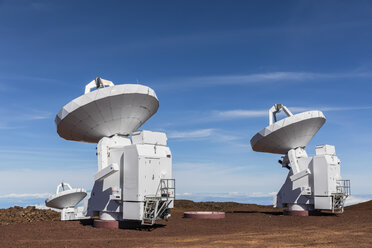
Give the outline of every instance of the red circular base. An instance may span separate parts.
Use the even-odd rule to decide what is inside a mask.
[[[202,219],[220,219],[225,218],[225,212],[214,212],[201,211],[197,212],[184,212],[184,218]]]
[[[284,210],[283,213],[284,215],[291,216],[309,216],[309,211],[303,210],[304,211],[298,210]]]
[[[118,221],[104,220],[94,220],[93,225],[94,227],[99,228],[116,229],[120,228],[119,227],[119,223]]]

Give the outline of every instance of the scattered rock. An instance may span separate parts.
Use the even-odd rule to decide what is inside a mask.
[[[24,223],[42,221],[56,221],[60,220],[60,213],[57,212],[52,210],[45,210],[37,209],[33,206],[29,206],[25,208],[23,208],[19,206],[15,206],[7,209],[0,209],[0,225],[6,225],[14,223]]]

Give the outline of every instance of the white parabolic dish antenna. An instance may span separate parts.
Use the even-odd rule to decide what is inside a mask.
[[[87,87],[95,81],[97,84],[97,90],[91,91],[88,89],[85,94],[73,100],[62,108],[56,117],[57,132],[63,138],[69,140],[96,143],[103,137],[110,137],[116,134],[125,135],[129,135],[135,131],[153,115],[156,113],[159,106],[159,102],[155,93],[152,89],[146,86],[135,84],[114,85],[109,81],[98,78],[87,85]],[[110,83],[103,85],[101,81]]]
[[[253,150],[259,152],[283,154],[282,159],[277,161],[281,166],[289,170],[285,182],[279,191],[274,197],[274,208],[284,208],[284,215],[288,215],[309,216],[309,211],[330,210],[334,213],[335,211],[342,213],[344,209],[344,204],[346,199],[350,194],[350,180],[342,180],[340,173],[340,161],[336,155],[335,147],[331,145],[317,145],[315,151],[315,156],[309,157],[306,151],[306,146],[327,120],[321,111],[308,111],[293,115],[283,104],[275,104],[269,111],[269,125],[251,138],[251,145]],[[289,117],[277,121],[276,115],[282,111]]]
[[[87,194],[85,190],[81,188],[77,188],[73,189],[70,185],[66,183],[62,183],[57,186],[57,190],[56,194],[50,196],[45,202],[46,206],[49,207],[58,209],[62,209],[70,207],[75,207],[79,202],[85,198]],[[60,190],[62,187],[64,190],[64,187],[67,187],[68,189],[61,191]]]
[[[250,140],[253,151],[260,152],[282,154],[287,154],[289,150],[300,147],[304,148],[310,142],[313,137],[325,123],[326,119],[321,111],[311,111],[299,113],[294,115],[286,109],[288,117],[274,123],[270,120],[270,125],[259,132]]]

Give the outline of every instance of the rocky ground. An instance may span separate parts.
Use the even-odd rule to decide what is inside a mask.
[[[372,247],[372,201],[367,202],[347,207],[344,214],[303,217],[293,216],[283,216],[280,210],[276,210],[269,206],[265,206],[227,202],[223,203],[211,202],[196,203],[191,201],[178,200],[169,222],[161,221],[156,227],[149,231],[145,230],[125,229],[111,230],[93,228],[88,222],[82,223],[78,221],[63,222],[59,221],[59,214],[49,210],[38,210],[32,207],[23,208],[17,207],[0,210],[0,247]],[[193,210],[226,211],[226,219],[214,220],[199,220],[183,218],[183,212]]]
[[[31,206],[24,208],[17,206],[6,209],[0,209],[0,225],[6,225],[14,223],[27,223],[45,221],[59,221],[60,219],[60,213],[50,210],[44,210],[36,209],[35,207]]]

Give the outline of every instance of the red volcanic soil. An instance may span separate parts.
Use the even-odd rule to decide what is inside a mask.
[[[50,210],[39,210],[32,206],[27,206],[29,207],[24,208],[17,206],[6,209],[0,209],[0,225],[6,225],[16,223],[27,223],[45,221],[59,221],[60,219],[60,213]]]
[[[168,222],[159,221],[157,225],[150,230],[122,229],[113,230],[107,229],[98,229],[78,221],[70,221],[64,222],[58,221],[60,215],[52,211],[38,210],[31,207],[25,208],[0,209],[0,247],[154,247],[372,247],[372,201],[346,207],[344,214],[325,214],[321,216],[311,216],[307,217],[295,216],[283,216],[280,210],[273,209],[273,207],[248,204],[209,202],[196,203],[191,201],[179,200]],[[192,219],[183,218],[183,211],[226,211],[226,218],[214,220]]]

